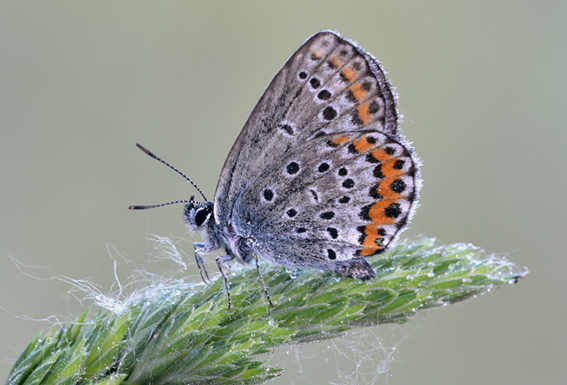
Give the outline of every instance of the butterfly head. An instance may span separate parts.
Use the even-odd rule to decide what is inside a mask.
[[[187,225],[191,230],[196,231],[203,230],[207,225],[212,216],[213,210],[213,202],[202,202],[204,203],[195,202],[191,199],[186,205],[184,211],[184,218]]]

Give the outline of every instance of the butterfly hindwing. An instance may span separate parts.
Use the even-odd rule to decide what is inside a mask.
[[[255,240],[254,248],[260,251],[264,258],[280,263],[293,260],[292,265],[317,266],[376,254],[386,249],[404,227],[412,215],[419,186],[418,166],[409,147],[396,136],[377,131],[363,131],[330,134],[308,140],[269,166],[246,187],[235,202],[232,219],[232,225],[237,233]]]

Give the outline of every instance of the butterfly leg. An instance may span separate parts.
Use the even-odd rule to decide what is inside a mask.
[[[266,287],[261,271],[259,263],[257,254],[255,252],[254,256],[255,256],[256,265],[259,277],[265,294],[271,307],[273,308],[274,306],[272,302],[269,294]]]
[[[199,268],[202,279],[207,284],[210,280],[202,257],[201,254],[210,252],[209,248],[207,248],[205,243],[195,242],[194,244],[193,242],[195,258],[197,263],[198,268]],[[205,275],[202,275],[204,271]],[[206,275],[206,280],[205,278]]]
[[[231,261],[231,260],[235,257],[230,255],[227,255],[223,256],[219,256],[215,259],[222,276],[223,276],[227,293],[228,299],[228,310],[232,309],[231,308],[231,296],[229,287],[228,278],[222,265]]]
[[[374,270],[366,260],[362,258],[356,258],[344,261],[336,262],[335,264],[336,272],[340,275],[344,277],[349,277],[355,279],[359,279],[363,281],[367,281],[372,279],[376,277],[376,273]]]

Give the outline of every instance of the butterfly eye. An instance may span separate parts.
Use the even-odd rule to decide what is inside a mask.
[[[206,221],[208,217],[210,212],[211,211],[204,207],[201,207],[196,210],[194,217],[195,225],[200,226]]]

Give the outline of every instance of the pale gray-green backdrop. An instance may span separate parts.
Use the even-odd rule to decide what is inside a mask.
[[[514,287],[506,287],[483,297],[424,314],[404,326],[374,327],[364,339],[369,343],[343,358],[338,354],[359,341],[355,335],[336,348],[327,342],[300,349],[283,349],[273,361],[289,368],[275,384],[342,383],[338,371],[352,372],[358,362],[371,367],[380,365],[379,351],[372,351],[378,338],[397,350],[388,373],[379,377],[377,384],[557,384],[565,381],[567,352],[566,261],[565,251],[567,116],[567,1],[436,1],[136,2],[5,2],[0,3],[0,353],[0,379],[6,378],[15,358],[39,330],[78,314],[89,302],[80,303],[67,292],[71,286],[59,281],[34,279],[20,272],[7,256],[22,262],[24,272],[40,279],[62,274],[77,279],[90,278],[108,292],[114,280],[112,256],[117,259],[120,278],[128,277],[134,262],[152,272],[166,274],[178,268],[173,262],[146,263],[153,244],[145,240],[147,233],[187,238],[179,247],[187,252],[188,270],[180,274],[198,280],[197,273],[179,205],[146,212],[128,212],[126,206],[187,198],[196,192],[179,177],[133,147],[139,141],[190,175],[211,198],[214,194],[216,179],[234,139],[272,76],[300,44],[319,29],[333,29],[352,39],[381,60],[400,95],[400,107],[406,118],[402,128],[423,161],[422,203],[406,237],[429,236],[446,243],[471,242],[491,252],[505,253],[520,266],[528,266],[532,272]],[[370,377],[358,377],[357,383],[368,383]]]

